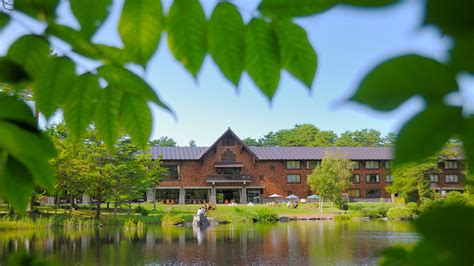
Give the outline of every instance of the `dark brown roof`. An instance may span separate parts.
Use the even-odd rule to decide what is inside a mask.
[[[198,160],[208,149],[208,147],[161,147],[155,146],[157,147],[152,147],[151,152],[154,159],[158,158],[161,154],[163,160]]]
[[[326,152],[337,152],[342,154],[349,159],[356,160],[394,160],[393,149],[389,147],[248,147],[255,155],[258,160],[321,160]],[[157,158],[161,154],[163,160],[199,160],[204,153],[210,148],[206,147],[153,147],[152,152],[153,158]]]

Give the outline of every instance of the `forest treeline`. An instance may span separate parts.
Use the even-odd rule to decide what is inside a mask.
[[[363,129],[352,131],[345,131],[339,135],[331,130],[322,130],[312,124],[296,124],[293,128],[287,129],[282,129],[275,132],[271,131],[258,139],[247,137],[242,141],[249,146],[319,146],[323,147],[336,146],[361,146],[372,147],[393,146],[396,138],[396,134],[391,132],[384,136],[380,131],[373,129]],[[177,146],[177,142],[170,137],[164,136],[150,142],[152,146],[173,147]],[[190,146],[194,146],[195,142],[191,139]]]

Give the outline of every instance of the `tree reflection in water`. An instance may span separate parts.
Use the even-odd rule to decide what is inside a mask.
[[[279,223],[272,225],[248,224],[232,225],[222,225],[214,227],[203,228],[164,226],[148,226],[144,229],[128,230],[107,227],[99,229],[79,230],[29,231],[5,231],[0,234],[0,264],[4,264],[9,255],[23,250],[42,258],[54,259],[64,265],[136,265],[174,263],[193,264],[222,264],[226,263],[241,264],[370,264],[375,263],[378,251],[396,243],[411,243],[418,239],[407,222],[364,221],[353,222],[311,221],[307,222]]]

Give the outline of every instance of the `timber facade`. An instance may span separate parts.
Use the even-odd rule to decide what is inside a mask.
[[[307,177],[321,161],[327,152],[336,152],[353,161],[354,165],[351,187],[345,192],[348,198],[353,201],[388,201],[394,197],[384,189],[394,180],[391,174],[391,161],[394,159],[392,149],[388,147],[252,147],[245,145],[230,128],[209,147],[153,147],[151,151],[154,158],[160,158],[168,171],[167,175],[157,187],[149,189],[147,193],[147,202],[155,200],[167,204],[239,203],[244,204],[249,202],[260,203],[271,200],[270,195],[277,194],[283,198],[291,194],[304,198],[313,194],[307,184]],[[432,189],[442,193],[453,190],[463,190],[462,159],[456,157],[440,162],[438,166],[440,170],[428,176],[431,182]]]

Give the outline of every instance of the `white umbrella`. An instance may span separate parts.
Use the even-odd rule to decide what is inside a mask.
[[[313,195],[306,197],[309,199],[317,199],[321,198],[317,195],[313,194]]]
[[[299,197],[293,194],[290,195],[285,198],[290,199],[298,199]]]
[[[273,194],[267,197],[271,198],[281,198],[281,196],[277,194]]]

